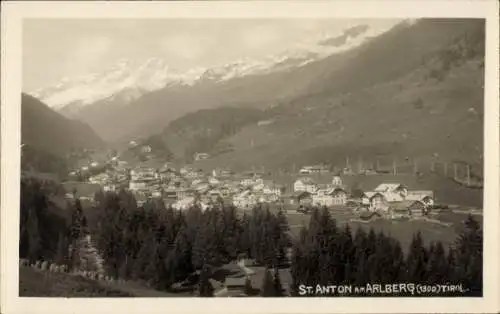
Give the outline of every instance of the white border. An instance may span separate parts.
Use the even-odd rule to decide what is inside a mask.
[[[114,2],[37,2],[21,1],[2,3],[1,12],[2,47],[1,114],[2,121],[1,222],[1,313],[109,313],[113,312],[130,313],[282,313],[382,312],[387,313],[417,312],[490,313],[500,311],[499,294],[499,203],[499,95],[498,76],[499,62],[498,53],[499,31],[498,16],[499,10],[497,1],[337,1],[310,1],[274,1],[154,2],[148,1]],[[487,19],[487,29],[485,99],[485,173],[484,206],[485,210],[484,297],[479,299],[451,298],[408,299],[384,298],[338,298],[274,299],[262,298],[208,299],[186,298],[156,299],[132,298],[104,299],[18,298],[18,245],[20,158],[20,138],[21,44],[21,32],[22,18],[38,18],[298,18],[319,17],[342,18],[407,18],[430,17],[471,17]]]

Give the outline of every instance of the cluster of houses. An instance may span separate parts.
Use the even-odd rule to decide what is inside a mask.
[[[197,203],[203,210],[214,204],[224,203],[225,204],[232,204],[241,208],[250,208],[258,203],[279,201],[280,196],[283,191],[283,187],[257,177],[236,176],[227,171],[213,171],[211,175],[206,175],[202,172],[182,167],[178,174],[174,173],[174,177],[169,178],[169,183],[164,191],[167,199],[171,200],[170,204],[177,209],[186,209]]]
[[[401,215],[421,216],[427,213],[434,204],[434,195],[433,191],[425,190],[416,190],[410,191],[404,184],[393,183],[389,184],[385,183],[379,185],[372,191],[365,192],[361,199],[361,204],[370,211],[382,213],[389,213],[394,216]]]
[[[426,214],[434,204],[434,195],[433,191],[425,190],[409,190],[405,185],[397,183],[383,183],[379,185],[372,191],[364,191],[361,196],[350,195],[348,188],[344,185],[340,176],[333,176],[332,182],[325,184],[319,184],[309,177],[301,178],[295,181],[294,186],[294,192],[289,201],[290,205],[296,203],[301,207],[306,207],[321,206],[345,208],[347,206],[361,211],[372,212],[376,212],[380,214],[389,214],[393,217],[402,216],[420,216]]]
[[[214,297],[243,297],[255,295],[261,288],[265,276],[266,268],[253,265],[252,261],[245,258],[238,258],[238,260],[227,264],[222,267],[222,272],[229,274],[223,278],[219,279],[217,275],[212,277],[209,281],[213,288],[214,292]],[[275,271],[279,271],[281,282],[282,293],[288,296],[292,294],[290,283],[292,282],[291,273],[286,269],[270,269],[271,277],[275,276]]]
[[[329,207],[346,205],[348,198],[348,193],[346,188],[343,184],[340,176],[333,176],[331,182],[326,184],[321,184],[317,183],[312,179],[308,177],[301,178],[295,181],[293,186],[294,192],[291,197],[289,203],[294,204],[296,199],[300,206],[325,206]]]
[[[282,196],[285,192],[285,188],[283,185],[279,185],[270,180],[264,180],[258,177],[252,178],[246,178],[240,181],[240,183],[243,188],[240,192],[235,194],[232,199],[235,206],[242,208],[246,208],[251,207],[259,203],[275,203],[280,201]]]
[[[278,184],[271,180],[267,180],[261,175],[255,173],[245,174],[235,174],[228,170],[214,170],[210,173],[206,173],[201,170],[185,166],[178,169],[166,163],[162,168],[142,167],[130,169],[122,162],[115,160],[112,169],[89,178],[89,183],[97,184],[102,187],[104,191],[115,191],[120,188],[125,187],[135,195],[138,206],[142,206],[150,199],[161,199],[168,205],[180,210],[189,208],[196,204],[205,209],[219,203],[230,204],[242,209],[250,209],[260,203],[287,205],[296,209],[323,206],[335,208],[344,208],[348,207],[368,212],[387,213],[393,215],[421,215],[427,213],[434,201],[434,195],[432,191],[411,191],[404,185],[396,183],[383,183],[370,191],[363,191],[362,195],[350,195],[350,188],[345,185],[340,175],[326,176],[332,180],[317,182],[309,176],[302,176],[289,185]],[[310,166],[300,169],[303,173],[319,174],[327,170],[322,166]]]
[[[124,187],[133,193],[137,201],[137,206],[142,206],[150,199],[161,199],[168,205],[181,210],[189,208],[196,204],[204,209],[221,202],[243,208],[250,208],[258,203],[271,202],[278,202],[284,191],[284,187],[254,175],[236,175],[228,170],[214,170],[210,175],[200,170],[184,167],[177,169],[167,164],[159,169],[148,167],[140,167],[128,169],[117,164],[112,169],[88,178],[88,183],[99,185],[106,191],[115,191]]]

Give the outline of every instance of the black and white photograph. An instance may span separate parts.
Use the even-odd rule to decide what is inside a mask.
[[[2,86],[18,103],[2,100],[2,107],[18,107],[2,111],[2,228],[6,218],[19,235],[12,238],[9,273],[16,272],[16,302],[37,298],[76,300],[161,298],[168,310],[168,300],[183,298],[275,298],[300,301],[318,297],[359,302],[368,299],[411,299],[423,303],[440,298],[490,302],[492,276],[498,275],[498,265],[486,267],[485,228],[497,238],[498,198],[498,107],[498,96],[489,102],[485,90],[489,80],[499,64],[490,63],[487,39],[490,20],[483,16],[429,16],[347,15],[247,16],[140,16],[127,16],[23,17],[20,22],[18,55],[20,92],[3,85],[11,76],[2,74]],[[492,252],[498,253],[498,238],[488,239]],[[7,233],[2,232],[2,251]]]

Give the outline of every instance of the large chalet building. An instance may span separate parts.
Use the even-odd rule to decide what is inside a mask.
[[[369,211],[376,212],[383,212],[396,211],[400,212],[404,211],[413,216],[418,216],[426,213],[430,207],[434,204],[434,195],[432,191],[409,191],[405,185],[394,183],[383,183],[378,186],[372,191],[365,192],[362,197],[362,203]]]

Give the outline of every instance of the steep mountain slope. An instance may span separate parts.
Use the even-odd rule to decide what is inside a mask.
[[[100,139],[88,125],[79,121],[66,118],[57,113],[36,98],[23,93],[21,106],[22,118],[22,143],[41,151],[55,155],[64,156],[73,149],[86,148],[99,148],[104,146],[104,142]]]
[[[207,110],[202,110],[191,113],[173,121],[164,130],[161,135],[163,140],[176,156],[190,162],[194,154],[203,152],[214,156],[226,153],[233,150],[233,144],[223,141],[236,134],[245,126],[256,123],[263,117],[265,117],[265,113],[261,110],[249,108],[223,107],[217,109]]]
[[[380,82],[386,82],[400,77],[429,63],[429,58],[433,58],[437,52],[450,45],[457,36],[464,39],[471,49],[479,49],[479,53],[484,52],[484,20],[480,19],[424,19],[413,23],[401,23],[389,31],[382,34],[370,42],[350,52],[350,62],[345,62],[340,68],[332,68],[329,64],[331,60],[327,59],[319,62],[326,68],[331,70],[317,77],[315,82],[309,86],[311,93],[326,92],[330,94],[350,91],[375,85]]]
[[[368,39],[358,47],[295,67],[271,73],[248,75],[220,82],[207,79],[202,83],[191,86],[174,86],[146,94],[125,107],[118,103],[111,105],[97,104],[86,108],[79,116],[107,139],[116,139],[133,135],[147,135],[159,131],[170,121],[196,110],[230,106],[235,107],[267,108],[281,105],[288,107],[292,101],[301,107],[303,97],[323,98],[332,95],[351,92],[380,83],[395,79],[417,69],[427,62],[427,57],[432,56],[455,36],[468,28],[472,24],[482,22],[473,20],[427,19],[413,24],[404,22],[379,36]],[[341,37],[331,41],[325,40],[320,44],[337,46],[342,42]]]
[[[484,20],[423,20],[412,25],[403,25],[385,34],[346,56],[341,66],[331,67],[326,66],[332,59],[320,61],[323,77],[309,86],[309,93],[266,110],[266,119],[272,122],[265,125],[252,124],[245,127],[228,140],[235,149],[231,152],[203,162],[207,166],[232,166],[238,168],[263,165],[274,168],[311,163],[324,162],[340,165],[345,163],[345,157],[360,158],[373,162],[377,159],[386,159],[389,163],[394,158],[416,158],[422,163],[429,163],[431,159],[437,157],[443,161],[463,161],[480,166],[483,144]]]

